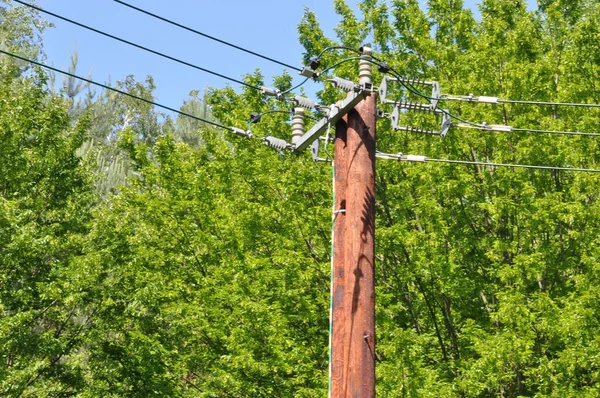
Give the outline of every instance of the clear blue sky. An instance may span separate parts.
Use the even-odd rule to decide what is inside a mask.
[[[333,29],[339,20],[333,9],[333,0],[304,0],[300,1],[278,0],[226,0],[208,1],[186,0],[125,0],[134,5],[211,35],[293,65],[300,66],[303,49],[298,42],[296,29],[306,7],[314,11],[327,35],[334,36]],[[103,82],[120,80],[131,74],[141,81],[149,74],[155,78],[157,101],[178,109],[191,90],[212,87],[220,88],[229,85],[239,87],[222,79],[139,50],[49,16],[42,15],[56,25],[43,35],[47,63],[65,70],[69,64],[69,57],[76,47],[79,54],[78,74],[87,76],[91,73],[94,80]],[[283,67],[227,47],[142,14],[110,0],[38,0],[38,5],[50,11],[183,60],[237,79],[259,67],[270,83],[270,77],[281,74]],[[465,0],[466,7],[476,7],[474,0]],[[357,0],[348,0],[349,4],[356,6]],[[533,7],[534,0],[527,1]]]

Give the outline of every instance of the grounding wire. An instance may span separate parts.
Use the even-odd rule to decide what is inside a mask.
[[[436,159],[423,156],[413,156],[413,158],[401,158],[404,156],[400,154],[390,154],[379,152],[377,152],[376,156],[382,159],[403,161],[426,162],[472,165],[477,165],[495,167],[523,168],[530,169],[551,170],[564,171],[585,172],[600,173],[600,169],[576,168],[568,167],[533,165],[519,164],[499,163],[472,161],[467,161],[444,159]]]
[[[260,91],[261,88],[244,82],[204,68],[182,60],[129,41],[78,22],[51,12],[39,7],[20,0],[13,0],[16,2],[23,5],[70,23],[115,40],[123,43],[162,57],[190,67],[236,83]]]
[[[221,124],[199,117],[190,114],[155,102],[126,92],[112,87],[71,73],[18,55],[0,49],[0,53],[16,58],[29,63],[35,65],[54,71],[80,80],[132,98],[184,116],[230,131],[236,131],[231,127],[225,126]]]
[[[145,14],[183,29],[220,43],[231,47],[247,53],[278,64],[289,68],[297,71],[301,71],[301,69],[296,67],[274,59],[228,42],[186,26],[173,21],[158,15],[132,5],[120,0],[113,0],[116,2],[130,8]]]

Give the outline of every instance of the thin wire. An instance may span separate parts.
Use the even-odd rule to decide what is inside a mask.
[[[533,101],[517,100],[511,100],[499,99],[499,102],[504,103],[528,104],[535,105],[554,105],[558,106],[581,107],[588,107],[592,108],[596,107],[600,107],[600,104],[596,104],[574,103],[552,102]]]
[[[445,101],[462,101],[474,103],[485,103],[489,104],[500,103],[527,104],[531,105],[554,106],[582,107],[591,108],[599,108],[600,104],[575,103],[557,102],[534,101],[522,100],[512,100],[492,97],[498,101],[494,102],[483,102],[476,99],[479,97],[467,96],[459,96],[447,94],[442,94],[443,98],[440,98],[440,100]]]
[[[340,65],[350,61],[365,59],[361,57],[351,57],[342,60],[334,64],[323,70],[320,74],[321,75],[326,74],[326,73]]]
[[[591,172],[596,173],[600,173],[600,169],[575,168],[567,167],[548,166],[532,165],[515,164],[497,163],[481,162],[471,161],[463,161],[444,159],[438,159],[426,158],[426,161],[442,163],[462,164],[473,165],[478,165],[496,167],[526,168],[529,169],[553,170],[566,171]]]
[[[225,126],[218,123],[189,114],[178,110],[132,94],[126,92],[95,81],[67,72],[33,60],[25,58],[15,54],[0,49],[0,53],[16,58],[29,63],[35,65],[72,77],[103,88],[144,102],[187,117],[230,131],[235,131],[232,127]]]
[[[552,170],[564,171],[585,172],[600,173],[600,169],[577,168],[569,167],[534,165],[499,163],[454,160],[446,159],[436,159],[423,156],[418,156],[417,159],[411,159],[403,158],[403,154],[390,154],[377,151],[376,157],[388,160],[423,162],[431,162],[455,164],[476,165],[495,167],[501,167],[522,168],[529,169]]]
[[[21,0],[13,0],[16,2],[23,5],[70,23],[115,40],[162,57],[196,69],[213,75],[250,88],[261,91],[261,88],[227,76],[190,63],[143,46],[91,27],[43,9],[34,5],[28,3]]]
[[[250,54],[261,58],[278,64],[297,71],[301,71],[301,69],[296,67],[279,61],[264,55],[255,52],[209,35],[194,29],[160,16],[132,5],[120,0],[113,0],[116,2],[130,8],[155,18],[173,25],[191,32],[220,43]]]
[[[332,51],[340,49],[350,51],[356,53],[363,56],[363,52],[359,49],[354,48],[346,46],[330,46],[321,51],[317,57],[318,58],[320,58],[324,53],[328,51]],[[376,61],[380,63],[384,62],[372,54],[371,58]]]
[[[289,93],[297,89],[306,83],[310,78],[308,77],[300,83],[295,86],[292,87],[285,91],[280,94],[283,95],[284,95]]]
[[[545,133],[550,134],[563,135],[586,136],[598,137],[600,134],[598,133],[571,132],[565,131],[548,130],[540,129],[516,128],[509,126],[495,126],[491,125],[481,124],[475,126],[469,125],[463,125],[454,123],[453,125],[460,128],[477,129],[485,131],[498,132],[510,132],[514,131],[519,132]],[[499,130],[495,130],[494,127],[505,127],[507,131]]]
[[[594,133],[574,132],[560,131],[546,130],[532,129],[516,128],[511,129],[514,131],[520,131],[538,133],[546,133],[553,134],[568,135],[589,136],[600,136],[600,134],[598,133]]]
[[[331,240],[331,248],[330,283],[330,306],[329,310],[330,314],[329,325],[329,362],[328,393],[328,397],[331,398],[332,390],[332,347],[333,325],[333,316],[334,274],[335,238],[335,224],[337,213],[335,207],[336,201],[335,178],[335,163],[332,159],[332,217]]]

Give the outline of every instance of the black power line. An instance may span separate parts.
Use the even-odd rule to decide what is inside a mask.
[[[301,69],[261,54],[236,45],[194,29],[178,23],[145,10],[132,5],[120,0],[113,0],[116,2],[125,6],[152,17],[173,25],[199,35],[247,53],[261,58],[269,61],[289,68],[297,71],[301,71]]]
[[[0,49],[0,52],[11,57],[54,71],[83,81],[103,88],[135,99],[184,116],[233,132],[237,133],[238,129],[233,128],[199,117],[187,113],[168,106],[163,105],[147,99],[109,86],[71,73],[21,56]]]
[[[260,91],[261,88],[244,82],[207,69],[182,60],[148,48],[113,35],[99,30],[86,25],[48,11],[36,6],[20,0],[14,0],[15,2],[52,16],[75,25],[126,44],[162,57],[196,69],[213,75],[233,82]]]

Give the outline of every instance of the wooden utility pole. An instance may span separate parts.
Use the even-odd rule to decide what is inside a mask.
[[[335,205],[336,217],[334,227],[334,269],[332,294],[331,392],[330,398],[373,398],[375,394],[375,299],[374,291],[375,173],[376,107],[376,96],[374,92],[363,100],[336,125],[335,156]],[[370,62],[361,60],[359,70],[359,84],[370,83]],[[370,57],[370,49],[364,48],[363,56]]]

